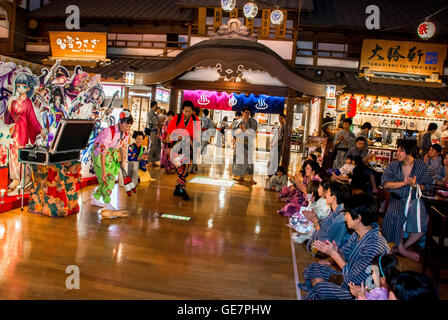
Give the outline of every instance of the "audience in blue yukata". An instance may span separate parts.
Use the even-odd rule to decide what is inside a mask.
[[[360,194],[348,198],[344,203],[344,209],[341,213],[345,218],[348,228],[354,231],[345,245],[340,246],[333,240],[324,239],[315,241],[315,245],[316,249],[328,256],[330,260],[322,260],[318,263],[314,263],[308,266],[303,272],[305,283],[300,283],[299,287],[307,292],[305,299],[312,300],[326,300],[353,299],[349,284],[360,285],[368,279],[370,275],[368,267],[371,265],[375,256],[388,253],[389,249],[387,242],[380,233],[378,224],[376,223],[378,216],[377,210],[372,196]],[[334,263],[338,270],[331,268]],[[333,188],[330,183],[330,190]]]
[[[420,216],[420,225],[418,222],[417,210],[410,210],[407,218],[405,215],[405,209],[408,196],[412,191],[414,199],[417,186],[423,191],[431,188],[433,180],[430,170],[422,160],[416,159],[417,152],[415,144],[409,140],[403,140],[398,144],[397,157],[398,161],[391,162],[385,170],[381,178],[382,186],[390,192],[390,201],[382,225],[382,232],[387,241],[394,244],[393,252],[398,252],[404,256],[416,261],[420,259],[419,253],[411,251],[411,246],[418,242],[422,237],[426,231],[427,225],[427,215],[425,210],[422,210]],[[405,242],[403,239],[403,232],[409,233],[409,236]],[[406,221],[406,226],[404,231],[403,226]]]
[[[327,203],[330,207],[331,211],[327,218],[320,221],[315,214],[309,214],[308,218],[314,223],[315,230],[307,244],[307,249],[315,255],[322,256],[315,248],[314,245],[315,241],[324,241],[328,240],[331,242],[335,242],[338,247],[342,247],[347,242],[349,237],[343,211],[344,209],[344,202],[349,196],[349,190],[347,186],[336,182],[330,182],[325,195]]]
[[[433,179],[433,181],[438,181],[442,180],[444,174],[444,170],[442,157],[441,155],[442,149],[441,145],[437,144],[433,144],[430,148],[424,159],[425,164],[426,164],[431,172]]]

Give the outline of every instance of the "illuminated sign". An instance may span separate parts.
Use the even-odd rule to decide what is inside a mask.
[[[67,59],[76,59],[76,58],[84,60],[89,59],[106,59],[107,43],[107,33],[85,32],[76,32],[54,31],[49,31],[50,41],[53,58],[62,60]]]

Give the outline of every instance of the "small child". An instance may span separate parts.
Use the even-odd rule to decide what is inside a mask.
[[[355,168],[354,157],[351,155],[347,155],[346,160],[345,158],[345,163],[341,168],[337,169],[328,169],[327,172],[328,173],[332,175],[333,179],[337,179],[341,176],[343,177],[347,177],[353,173],[353,169]]]
[[[283,166],[279,166],[277,170],[276,175],[273,175],[269,180],[266,185],[266,190],[272,190],[278,192],[280,192],[285,185],[286,187],[288,180],[286,174],[285,169]]]
[[[389,300],[389,292],[391,288],[392,280],[399,274],[398,263],[398,259],[394,255],[389,254],[383,255],[376,256],[373,260],[372,264],[378,268],[373,268],[372,278],[376,287],[368,292],[367,292],[366,287],[362,282],[360,287],[351,282],[349,283],[351,294],[359,300]],[[379,271],[379,274],[376,273]]]
[[[325,194],[327,190],[327,183],[314,181],[312,181],[308,184],[307,189],[308,197],[310,198],[308,207],[303,207],[297,215],[293,215],[290,220],[290,226],[296,231],[292,237],[293,241],[301,244],[305,241],[311,238],[311,236],[315,229],[314,224],[309,219],[305,217],[304,212],[314,212],[319,220],[325,219],[330,213],[330,208],[327,204]]]
[[[146,171],[147,170],[146,166],[148,162],[148,156],[144,153],[145,149],[142,145],[144,138],[144,133],[141,131],[135,131],[132,136],[135,141],[133,144],[128,147],[128,168],[127,172],[129,176],[132,180],[136,187],[139,182],[138,170]]]

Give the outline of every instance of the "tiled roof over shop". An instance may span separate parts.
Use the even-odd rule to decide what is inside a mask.
[[[114,57],[110,57],[111,63],[105,67],[89,68],[85,68],[85,71],[92,73],[98,73],[105,77],[116,77],[123,78],[123,71],[140,72],[147,71],[160,68],[171,62],[171,59],[169,60],[152,59],[142,58],[115,57]]]
[[[357,93],[369,95],[404,98],[440,101],[448,101],[448,86],[438,88],[419,86],[397,85],[391,84],[373,83],[363,78],[358,77],[357,73],[344,72],[344,77],[347,85],[344,89],[344,92],[351,93]]]
[[[83,18],[92,19],[100,19],[104,20],[117,19],[136,21],[146,21],[150,20],[163,21],[193,21],[193,10],[184,8],[180,8],[176,6],[176,1],[166,0],[74,0],[53,0],[47,5],[29,14],[30,18],[40,19],[63,18],[67,17],[65,10],[67,6],[75,4],[80,8],[81,21]]]
[[[368,15],[365,12],[368,5],[377,5],[380,10],[380,31],[415,31],[415,36],[417,37],[416,31],[419,24],[424,21],[424,18],[448,6],[448,1],[400,0],[313,0],[313,10],[311,14],[305,13],[301,15],[301,24],[305,25],[341,27],[339,28],[366,30],[365,22]],[[448,33],[448,8],[430,18],[436,25],[438,33]]]
[[[448,101],[448,86],[444,85],[443,87],[439,88],[420,86],[416,86],[376,83],[372,82],[358,76],[358,71],[347,71],[321,70],[322,74],[317,74],[317,69],[307,68],[295,68],[295,72],[304,78],[313,81],[318,81],[322,83],[339,85],[344,86],[344,92],[380,96],[427,100],[442,101]]]

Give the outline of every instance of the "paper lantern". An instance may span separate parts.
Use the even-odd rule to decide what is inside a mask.
[[[417,30],[418,36],[422,39],[426,40],[430,38],[435,34],[436,28],[435,24],[434,23],[429,21],[425,21],[419,25]]]
[[[247,19],[250,19],[255,18],[258,12],[258,8],[256,4],[252,2],[250,2],[245,4],[243,9],[244,15]]]
[[[279,25],[283,22],[284,18],[284,13],[280,10],[274,10],[271,12],[270,19],[272,24],[275,25]]]
[[[357,100],[355,98],[351,98],[348,103],[348,105],[346,115],[349,118],[351,118],[355,116],[356,115],[357,107]]]
[[[221,6],[223,9],[224,10],[228,12],[232,11],[234,9],[236,5],[236,0],[221,0]]]

